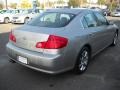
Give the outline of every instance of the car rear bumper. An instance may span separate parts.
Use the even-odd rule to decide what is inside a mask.
[[[64,66],[66,66],[64,62],[63,62],[64,60],[62,56],[60,55],[50,55],[46,54],[46,55],[42,53],[35,52],[27,50],[17,47],[10,43],[8,43],[6,47],[8,54],[8,55],[10,58],[18,63],[30,68],[33,69],[43,72],[51,74],[57,74],[63,72],[67,70],[69,70],[71,69]],[[27,64],[25,64],[21,62],[18,60],[18,56],[21,56],[27,58]]]

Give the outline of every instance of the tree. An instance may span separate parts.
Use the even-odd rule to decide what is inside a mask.
[[[83,0],[83,3],[87,3],[87,0]]]
[[[113,10],[118,6],[119,2],[116,0],[110,0],[106,2],[106,3],[108,7],[111,11]]]
[[[98,4],[101,5],[102,5],[106,4],[106,0],[98,0]]]
[[[14,9],[18,8],[17,7],[17,3],[10,3],[10,7]]]
[[[72,5],[72,7],[76,7],[83,6],[86,2],[87,4],[87,0],[69,0],[68,4],[71,8]]]
[[[0,9],[3,9],[3,1],[0,1]]]
[[[27,9],[32,7],[31,2],[30,4],[29,0],[21,0],[21,8],[26,8]]]
[[[57,3],[59,4],[63,4],[64,2],[64,0],[58,0]]]
[[[4,4],[0,3],[0,9],[3,9],[3,5]]]
[[[37,6],[38,7],[40,7],[40,2],[37,0],[36,0]]]
[[[114,1],[116,0],[111,0],[110,7],[111,12],[113,10],[117,7],[117,2]]]
[[[79,5],[79,0],[69,0],[68,4],[71,8],[71,6],[74,7],[78,7]]]

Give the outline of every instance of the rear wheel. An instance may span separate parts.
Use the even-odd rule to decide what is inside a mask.
[[[4,21],[5,24],[8,24],[9,22],[9,18],[5,18]]]
[[[90,52],[89,48],[85,47],[83,48],[81,49],[83,50],[81,50],[76,63],[74,70],[76,74],[80,74],[86,71],[87,69],[90,58]]]
[[[118,38],[118,33],[116,32],[113,39],[112,46],[115,46],[117,44]]]

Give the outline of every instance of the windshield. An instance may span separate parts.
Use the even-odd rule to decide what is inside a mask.
[[[58,13],[54,12],[56,13],[52,12],[47,13],[49,12],[45,13],[44,13],[34,19],[30,22],[29,21],[28,25],[36,26],[45,27],[49,27],[54,28],[63,27],[67,25],[68,23],[69,25],[69,22],[76,16],[74,14],[62,13]]]

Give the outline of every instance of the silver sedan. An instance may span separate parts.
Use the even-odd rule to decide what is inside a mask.
[[[116,45],[118,37],[118,33],[119,31],[117,26],[116,25],[109,22],[107,20],[102,14],[97,11],[95,11],[88,9],[50,9],[52,10],[48,10],[31,21],[27,24],[21,27],[17,28],[10,33],[9,40],[8,44],[6,46],[8,54],[10,60],[18,63],[24,66],[43,72],[51,74],[56,74],[73,69],[77,74],[83,73],[87,69],[89,62],[93,56],[94,56],[105,48],[111,45],[114,46]]]

